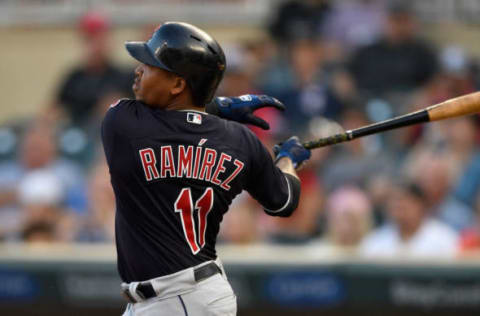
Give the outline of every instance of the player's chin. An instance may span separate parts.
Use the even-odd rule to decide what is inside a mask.
[[[136,100],[140,101],[142,100],[142,96],[138,88],[132,88],[133,94],[134,92],[135,98]]]
[[[141,95],[135,94],[135,100],[139,101],[143,101],[143,97]]]

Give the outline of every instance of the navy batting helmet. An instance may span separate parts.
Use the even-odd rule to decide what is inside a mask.
[[[224,53],[218,42],[205,32],[194,26],[186,23],[174,22],[167,22],[159,27],[147,42],[126,42],[125,45],[130,55],[142,63],[161,68],[168,71],[176,74],[184,78],[192,91],[193,100],[196,105],[203,105],[211,101],[222,78],[226,67],[226,62]]]

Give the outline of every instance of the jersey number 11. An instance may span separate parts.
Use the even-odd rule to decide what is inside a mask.
[[[190,188],[183,188],[180,193],[174,205],[175,212],[181,213],[180,214],[183,230],[187,241],[193,254],[197,254],[205,244],[205,234],[207,226],[207,216],[213,206],[213,200],[214,196],[212,187],[208,187],[200,198],[193,204],[192,196]],[[198,234],[196,233],[194,217],[194,210],[197,210]]]

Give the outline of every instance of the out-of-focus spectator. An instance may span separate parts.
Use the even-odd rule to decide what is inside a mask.
[[[425,194],[425,203],[431,214],[459,232],[470,225],[473,219],[473,211],[454,197],[452,193],[453,179],[454,174],[452,168],[452,162],[449,157],[440,153],[425,150],[413,156],[417,157],[410,163],[412,164],[410,172],[417,183]]]
[[[378,228],[365,238],[360,247],[360,254],[364,256],[373,257],[454,257],[457,251],[458,237],[454,230],[441,222],[433,218],[426,207],[425,194],[417,184],[409,183],[407,184],[396,184],[391,193],[388,205],[388,212],[391,222],[385,224]]]
[[[420,89],[409,95],[407,102],[403,102],[408,106],[401,112],[405,113],[422,109],[430,105],[439,103],[451,98],[466,94],[474,91],[474,80],[473,75],[468,67],[469,62],[467,57],[462,50],[454,46],[449,46],[442,51],[440,61],[440,69],[427,84]],[[452,124],[458,124],[450,120],[446,122],[439,122],[434,124],[420,125],[419,124],[393,132],[390,138],[389,146],[394,148],[397,152],[404,154],[408,154],[413,146],[436,151],[444,151],[449,154],[453,154],[452,161],[461,166],[454,174],[453,181],[456,181],[457,175],[460,169],[467,163],[463,160],[459,162],[455,156],[459,153],[469,153],[472,148],[475,144],[475,127],[472,132],[468,131],[460,132],[458,128],[452,128]],[[452,146],[458,146],[463,148],[459,151],[453,150]],[[454,134],[458,135],[452,138]]]
[[[265,215],[262,218],[262,226],[267,233],[266,242],[289,244],[305,243],[313,239],[319,232],[320,217],[324,201],[324,194],[323,189],[315,174],[315,170],[308,163],[298,174],[301,180],[301,195],[298,207],[294,213],[289,218],[275,218]]]
[[[83,44],[83,62],[72,69],[66,76],[64,80],[60,85],[54,111],[59,112],[73,124],[82,125],[90,123],[89,121],[104,113],[109,104],[121,97],[130,96],[133,77],[133,72],[124,70],[115,65],[110,58],[110,44],[111,36],[109,19],[105,16],[98,12],[88,12],[79,22],[79,31]]]
[[[249,48],[244,45],[224,45],[224,51],[228,62],[228,66],[221,83],[217,94],[227,96],[238,96],[246,94],[260,94],[262,93],[256,85],[255,81],[257,73],[252,69],[257,63],[259,57],[253,52],[251,47]],[[264,108],[256,111],[255,114],[269,123],[270,127],[268,131],[262,129],[254,126],[249,126],[254,132],[268,148],[272,148],[274,144],[273,135],[277,134],[284,129],[283,125],[285,124],[283,118],[282,113],[275,109],[269,108]]]
[[[63,202],[70,208],[78,212],[83,212],[85,203],[83,191],[84,187],[83,177],[80,168],[74,164],[57,156],[55,140],[55,135],[53,127],[40,122],[34,122],[24,134],[20,145],[19,156],[17,160],[5,162],[0,165],[0,235],[9,235],[16,232],[19,229],[21,214],[18,210],[20,201],[17,193],[19,184],[32,172],[37,171],[43,171],[55,177],[60,181],[65,193]]]
[[[338,98],[338,102],[343,105],[343,110],[350,107],[361,108],[360,103],[360,99],[353,79],[351,75],[345,68],[341,67],[337,67],[331,72],[330,79],[330,84],[333,94]]]
[[[436,56],[426,41],[417,37],[418,29],[414,13],[405,1],[397,1],[390,5],[384,35],[378,40],[371,44],[356,50],[350,62],[350,68],[359,89],[369,97],[374,96],[388,97],[389,93],[406,93],[422,86],[432,77],[437,70]]]
[[[21,240],[27,243],[49,243],[56,242],[54,227],[53,223],[47,222],[33,222],[25,226],[21,234]]]
[[[357,187],[347,186],[338,189],[329,195],[326,205],[326,234],[325,238],[319,239],[320,244],[326,246],[347,248],[354,249],[363,239],[370,230],[372,226],[372,206],[367,195]]]
[[[332,11],[327,17],[323,32],[324,36],[329,42],[340,46],[340,49],[349,51],[355,48],[370,44],[380,36],[384,25],[386,16],[385,5],[385,1],[371,0],[361,0],[359,1],[334,1],[332,4]]]
[[[373,175],[367,180],[366,186],[366,191],[369,197],[372,204],[373,210],[373,226],[377,227],[381,225],[385,222],[387,210],[386,210],[389,199],[389,195],[391,191],[391,187],[393,184],[393,174],[380,172]]]
[[[257,89],[255,86],[254,81],[255,72],[253,72],[251,64],[255,64],[255,58],[247,48],[242,44],[231,44],[229,45],[224,45],[223,49],[228,61],[228,65],[218,91],[218,95],[232,96],[256,93]]]
[[[262,229],[258,226],[260,226],[259,220],[262,210],[259,204],[254,201],[246,192],[244,192],[235,198],[229,210],[225,216],[220,229],[219,238],[220,242],[239,244],[247,244],[259,241],[262,237]]]
[[[480,254],[480,194],[476,195],[475,208],[475,217],[470,224],[470,226],[463,231],[462,230],[460,241],[460,248],[461,254],[472,254],[470,253]]]
[[[62,228],[63,223],[69,215],[62,207],[65,195],[65,192],[60,179],[46,170],[37,170],[29,172],[20,182],[18,189],[18,198],[20,206],[19,213],[22,218],[22,228],[19,237],[27,242],[34,242],[41,241],[45,242],[62,241],[68,241],[69,239]]]
[[[439,55],[439,70],[425,88],[423,94],[424,102],[416,102],[419,107],[421,107],[442,102],[448,99],[469,93],[475,91],[475,86],[474,75],[469,67],[470,63],[468,56],[460,47],[454,46],[448,46],[443,48]]]
[[[480,187],[480,155],[477,144],[478,122],[478,118],[474,116],[469,116],[436,123],[424,127],[422,141],[416,145],[414,150],[410,152],[406,163],[412,170],[422,160],[426,164],[430,158],[421,156],[437,156],[442,155],[448,163],[452,176],[451,176],[453,196],[468,207],[473,208],[475,201],[475,197]],[[414,175],[416,171],[410,170],[409,173]]]
[[[416,156],[416,151],[424,152],[432,151],[434,156],[443,155],[450,165],[453,196],[470,208],[474,208],[475,197],[480,187],[480,159],[478,147],[479,120],[477,116],[470,116],[416,127],[420,141],[415,150],[410,152],[409,156]],[[470,62],[465,53],[460,48],[453,46],[447,46],[441,54],[441,70],[425,88],[418,94],[414,103],[420,108],[474,91],[474,75],[468,66]]]
[[[273,38],[280,42],[289,42],[298,37],[308,37],[317,36],[320,34],[324,21],[330,10],[330,1],[326,0],[290,0],[281,4],[277,11],[269,28]]]
[[[321,44],[316,39],[308,38],[298,38],[289,45],[287,56],[279,56],[279,58],[270,68],[266,70],[262,77],[261,84],[262,89],[268,94],[275,96],[286,105],[286,110],[284,114],[288,119],[289,131],[295,131],[297,133],[305,129],[305,122],[315,116],[323,116],[332,119],[338,119],[342,109],[343,105],[335,94],[330,82],[329,77],[322,65],[322,51]]]
[[[448,152],[451,160],[457,164],[455,166],[457,171],[458,179],[453,190],[455,197],[470,207],[475,207],[475,200],[476,196],[480,191],[480,152],[478,148],[478,117],[472,116],[449,121],[447,132]]]
[[[371,176],[381,173],[389,173],[395,168],[395,161],[387,151],[380,151],[379,141],[377,137],[371,136],[346,143],[338,146],[325,163],[322,168],[318,170],[325,187],[330,191],[346,184],[352,184],[364,187]],[[364,113],[358,109],[354,108],[348,108],[343,114],[341,124],[345,130],[357,128],[368,124]]]
[[[23,138],[20,151],[19,161],[12,166],[4,166],[12,168],[12,172],[16,171],[20,177],[25,173],[34,170],[41,169],[50,172],[60,179],[66,193],[66,201],[69,207],[81,212],[83,206],[82,196],[82,191],[84,187],[84,178],[79,167],[75,164],[58,156],[55,140],[56,140],[54,127],[48,125],[42,122],[39,122],[32,125],[26,132]]]
[[[82,222],[77,227],[73,239],[79,242],[114,242],[115,199],[109,176],[108,167],[103,159],[90,171],[90,178],[88,182],[88,210],[84,217]]]

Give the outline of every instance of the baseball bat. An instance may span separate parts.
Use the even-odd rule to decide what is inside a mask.
[[[355,129],[346,131],[335,135],[303,143],[303,146],[308,149],[312,149],[340,143],[352,140],[361,137],[382,132],[416,124],[447,119],[476,113],[480,111],[480,92],[475,92],[469,94],[447,100],[443,102],[430,106],[418,111],[413,112],[403,115]]]

